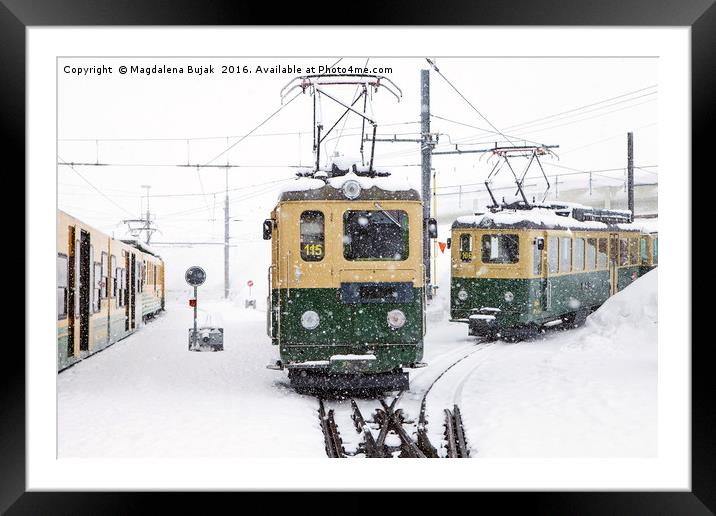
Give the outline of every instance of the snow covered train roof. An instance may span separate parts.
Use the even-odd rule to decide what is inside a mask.
[[[554,210],[546,208],[533,208],[531,209],[503,210],[492,213],[477,214],[470,216],[460,216],[452,225],[452,229],[467,228],[502,229],[506,228],[527,229],[568,229],[581,230],[594,229],[598,230],[611,229],[618,229],[622,231],[642,231],[640,224],[628,223],[611,224],[595,221],[580,221],[570,216],[558,215]]]
[[[417,201],[421,200],[420,193],[409,184],[406,180],[383,173],[383,175],[372,177],[357,174],[351,171],[339,176],[331,177],[318,171],[313,173],[313,177],[301,176],[283,188],[279,196],[279,201],[332,200],[346,200],[347,198],[342,189],[345,183],[352,180],[357,182],[361,187],[360,194],[354,200],[396,200]]]
[[[137,239],[131,238],[120,238],[119,240],[124,243],[132,246],[144,252],[152,255],[156,257],[161,259],[161,257],[157,251],[146,244]]]

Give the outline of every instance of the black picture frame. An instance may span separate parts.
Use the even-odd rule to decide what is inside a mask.
[[[707,163],[712,121],[716,119],[716,7],[713,0],[572,0],[536,0],[530,3],[458,1],[447,4],[422,1],[351,4],[350,21],[362,25],[518,25],[691,26],[692,117],[692,169],[708,173],[713,166]],[[26,28],[31,26],[180,25],[315,24],[321,3],[262,4],[225,1],[159,0],[0,0],[0,119],[3,130],[3,153],[6,163],[4,178],[25,170],[25,100]],[[476,511],[498,503],[502,514],[518,507],[533,514],[713,514],[716,509],[716,450],[713,426],[714,404],[710,394],[716,390],[708,354],[711,340],[707,338],[692,348],[692,488],[691,492],[482,493]],[[210,509],[205,498],[189,502],[185,493],[108,493],[26,492],[25,427],[25,359],[23,353],[14,353],[12,359],[3,359],[0,379],[0,510],[9,514],[92,514],[142,512],[159,501],[165,510],[174,504],[184,509],[201,508],[204,513]],[[686,327],[683,340],[669,345],[690,346],[692,337]],[[25,251],[17,245],[13,256],[17,266]],[[296,503],[303,504],[307,493],[292,495]],[[684,299],[696,312],[697,304]],[[17,348],[17,342],[3,344]],[[334,4],[328,12],[335,13]]]

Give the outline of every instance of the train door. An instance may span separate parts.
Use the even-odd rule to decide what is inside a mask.
[[[92,287],[90,283],[90,264],[91,260],[90,253],[90,236],[88,232],[80,229],[79,262],[79,301],[78,308],[79,330],[79,347],[80,351],[89,351],[90,296]]]
[[[135,318],[136,314],[136,278],[137,276],[136,271],[137,263],[135,253],[130,253],[131,257],[130,257],[129,278],[129,319],[129,326],[130,330],[134,330],[136,327],[136,322]]]
[[[67,306],[68,326],[67,357],[74,356],[75,342],[75,315],[77,312],[78,303],[77,298],[77,288],[78,281],[76,273],[78,269],[76,263],[78,260],[78,250],[76,246],[75,226],[69,226],[68,231],[68,259],[67,263],[68,271],[68,302]]]
[[[545,301],[544,310],[547,312],[552,311],[552,295],[553,291],[552,280],[552,276],[557,273],[559,269],[559,238],[555,236],[546,237],[546,263],[543,270],[544,277]]]
[[[135,312],[135,329],[141,326],[143,322],[143,303],[144,279],[144,262],[140,257],[136,257],[135,286],[135,299],[136,301],[134,310]]]
[[[282,285],[282,280],[285,268],[285,274],[288,274],[289,256],[287,255],[283,264],[282,255],[283,250],[281,245],[282,239],[280,235],[281,229],[279,222],[281,220],[279,207],[275,213],[275,221],[272,232],[272,237],[274,244],[274,251],[275,261],[273,274],[275,274],[276,290],[276,305],[271,307],[273,311],[271,315],[275,320],[275,323],[272,322],[272,327],[276,328],[276,344],[280,346],[281,342],[282,288],[289,289],[289,284]],[[287,296],[291,293],[287,290]],[[286,280],[290,279],[285,275]]]
[[[618,291],[618,276],[619,254],[619,237],[618,233],[610,233],[609,242],[610,240],[609,251],[609,267],[610,289],[610,295],[615,295]]]
[[[548,269],[545,265],[546,255],[546,244],[544,236],[539,236],[534,239],[533,244],[533,273],[541,278],[539,282],[536,300],[537,304],[536,308],[543,312],[548,310],[548,283],[549,281],[547,273]]]

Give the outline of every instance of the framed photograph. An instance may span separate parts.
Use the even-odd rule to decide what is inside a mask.
[[[51,2],[2,1],[0,15],[6,153],[16,156],[26,182],[26,349],[8,354],[1,447],[5,471],[0,506],[11,514],[126,511],[137,504],[137,491],[496,491],[536,512],[712,514],[714,503],[711,379],[704,347],[691,346],[692,169],[704,154],[712,108],[716,10],[708,1],[654,6],[635,1],[596,8],[585,2],[553,6],[462,5],[439,13],[382,5],[358,25],[297,25],[306,18],[290,10],[261,18],[284,26],[260,26],[237,6]],[[361,458],[425,458],[429,461],[356,461]]]

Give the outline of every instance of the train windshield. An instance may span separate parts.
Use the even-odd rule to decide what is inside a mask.
[[[518,262],[519,258],[519,237],[515,234],[493,234],[491,235],[483,235],[482,240],[482,261],[485,263],[498,263],[505,264]]]
[[[390,260],[399,261],[408,259],[409,240],[408,233],[408,216],[406,212],[401,210],[380,210],[367,211],[349,210],[344,213],[344,257],[348,260]]]

